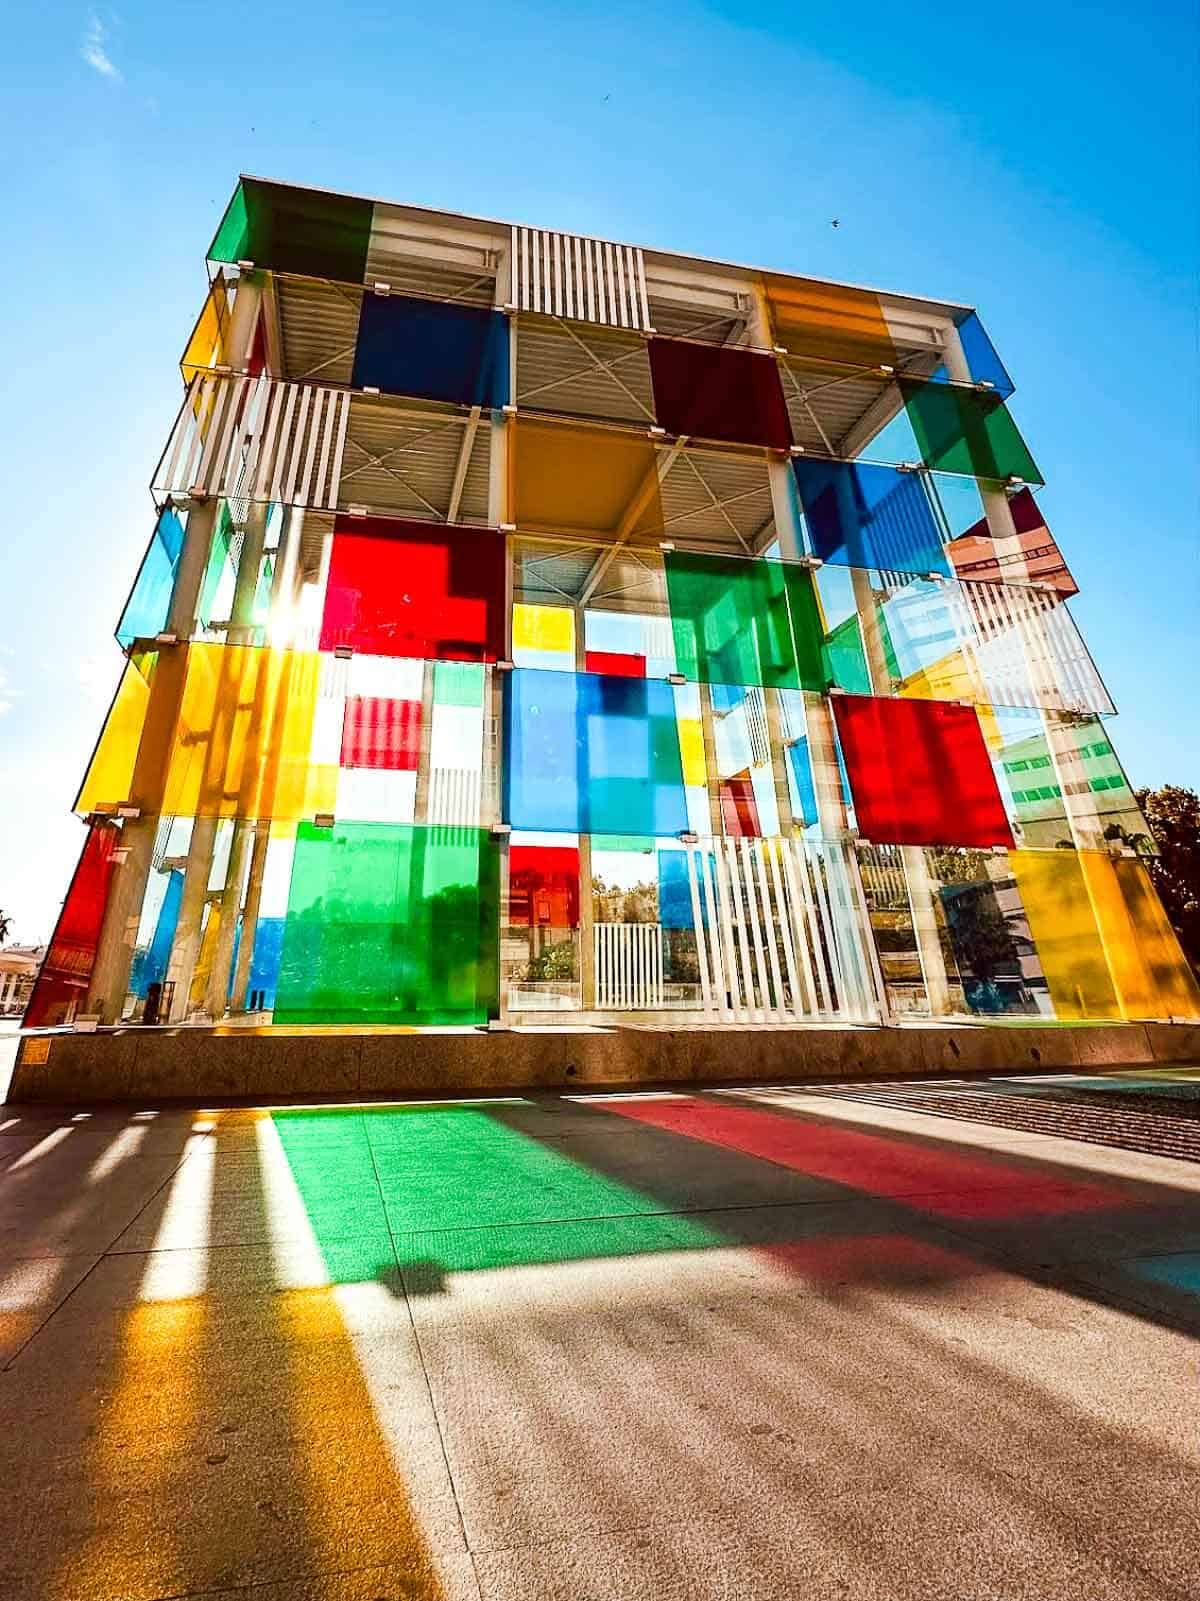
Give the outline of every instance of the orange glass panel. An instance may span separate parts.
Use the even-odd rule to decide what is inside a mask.
[[[545,423],[520,416],[514,426],[510,459],[510,515],[519,527],[528,531],[638,534],[662,531],[663,519],[654,445],[647,436],[570,424]]]
[[[1058,1018],[1066,1020],[1118,1020],[1123,1016],[1093,909],[1082,858],[1087,854],[1069,850],[1028,851],[1011,851],[1009,858]]]
[[[895,343],[878,297],[866,290],[802,280],[776,278],[768,275],[763,282],[774,328],[775,341],[791,354],[823,357],[834,362],[862,366],[895,365],[897,357]]]
[[[1130,1018],[1200,1017],[1200,992],[1142,861],[1129,857],[1113,858],[1101,852],[1080,852],[1080,859],[1123,1016]]]

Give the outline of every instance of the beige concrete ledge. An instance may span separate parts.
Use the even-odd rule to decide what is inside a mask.
[[[676,1029],[399,1031],[368,1034],[332,1031],[146,1030],[24,1035],[10,1091],[12,1102],[216,1101],[462,1093],[647,1084],[851,1079],[1097,1068],[1108,1066],[1200,1061],[1200,1025],[1123,1024],[1085,1026],[981,1025],[880,1028]]]

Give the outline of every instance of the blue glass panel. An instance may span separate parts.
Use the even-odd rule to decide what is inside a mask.
[[[687,852],[680,850],[663,850],[658,853],[658,899],[659,921],[662,928],[692,930],[694,926],[694,914],[692,893],[687,864]],[[707,927],[707,910],[701,896],[701,914],[703,926]]]
[[[668,836],[687,830],[687,813],[673,691],[664,681],[519,669],[505,676],[505,732],[504,817],[513,827],[528,830]]]
[[[490,408],[505,405],[509,398],[509,354],[507,321],[503,313],[489,309],[392,295],[385,297],[367,293],[362,302],[352,380],[353,385],[376,387],[385,392]]]
[[[261,1009],[270,1009],[274,1007],[281,960],[285,918],[259,918],[256,929],[247,987],[247,1005],[256,993],[261,997],[257,1003]],[[236,960],[231,967],[231,972],[236,970]]]
[[[795,813],[805,827],[818,822],[819,816],[807,736],[801,737],[788,748],[788,753],[798,801]]]
[[[126,649],[138,638],[151,639],[164,630],[167,622],[176,569],[183,541],[184,527],[174,508],[166,506],[160,514],[117,628],[116,639]]]
[[[719,717],[735,710],[746,700],[748,692],[747,687],[739,685],[727,685],[718,683],[711,686],[711,702],[713,713]]]
[[[919,474],[887,466],[797,458],[792,465],[814,555],[841,565],[920,573],[950,573],[937,524]]]
[[[979,318],[974,311],[958,327],[959,338],[973,382],[988,382],[1002,399],[1007,399],[1014,391],[1014,385]]]
[[[184,876],[182,870],[171,870],[150,944],[146,950],[136,953],[131,971],[130,992],[144,1000],[151,982],[162,983],[165,979],[181,901]]]

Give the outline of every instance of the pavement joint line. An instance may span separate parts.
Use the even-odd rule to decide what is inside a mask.
[[[576,1544],[580,1539],[608,1538],[612,1536],[642,1533],[659,1533],[670,1530],[691,1527],[699,1522],[712,1523],[713,1509],[698,1509],[695,1513],[679,1517],[667,1517],[650,1522],[604,1524],[594,1528],[542,1538],[533,1537],[501,1544],[481,1544],[470,1548],[473,1555],[486,1556],[551,1548],[556,1546]]]
[[[125,1231],[131,1227],[163,1190],[175,1180],[188,1154],[184,1152],[171,1171],[147,1197],[134,1215],[119,1229],[110,1244],[97,1254],[96,1259],[83,1275],[59,1301],[48,1311],[46,1316],[17,1348],[4,1363],[0,1371],[9,1371],[34,1339],[39,1335],[92,1275],[103,1260],[111,1254],[118,1254],[112,1249]]]
[[[347,1567],[310,1567],[300,1574],[276,1575],[239,1584],[162,1592],[146,1601],[199,1601],[199,1598],[252,1595],[254,1591],[285,1586],[302,1586],[317,1581],[352,1577],[359,1574],[396,1568],[401,1564],[394,1562],[357,1564]]]

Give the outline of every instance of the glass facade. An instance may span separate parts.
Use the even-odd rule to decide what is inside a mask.
[[[88,833],[27,1021],[229,1022],[370,1029],[625,1016],[754,1026],[928,1016],[1094,1020],[1200,1016],[1200,996],[1146,872],[1152,844],[1105,725],[1115,709],[1067,608],[1076,586],[1030,487],[1043,481],[1007,407],[1014,387],[978,317],[959,308],[709,263],[695,280],[652,252],[464,219],[429,226],[400,207],[244,179],[209,251],[214,279],[182,362],[186,394],[153,480],[158,516],[116,634],[125,664],[76,801]]]

